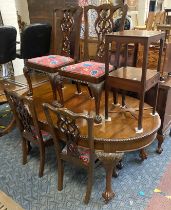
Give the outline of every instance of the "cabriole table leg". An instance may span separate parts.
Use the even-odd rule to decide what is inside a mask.
[[[96,151],[96,154],[99,159],[102,163],[104,168],[105,168],[106,174],[106,186],[105,190],[102,194],[102,196],[104,199],[106,203],[110,201],[115,195],[115,194],[112,189],[112,180],[113,172],[116,168],[116,166],[121,159],[122,159],[123,155],[123,153],[105,153],[102,151]]]

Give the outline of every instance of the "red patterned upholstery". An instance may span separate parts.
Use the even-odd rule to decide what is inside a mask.
[[[49,56],[35,57],[37,58],[28,59],[28,62],[31,63],[36,64],[47,67],[52,68],[57,68],[63,66],[67,64],[73,63],[75,61],[72,58],[58,55],[47,55]]]
[[[48,140],[52,139],[51,135],[47,132],[43,130],[41,130],[42,137],[44,142],[48,141]],[[35,137],[35,140],[38,140],[38,137],[34,127],[32,125],[31,127],[32,131]]]
[[[104,75],[105,73],[105,64],[97,62],[91,61],[85,61],[87,62],[83,62],[76,64],[71,65],[64,67],[61,68],[62,71],[75,73],[77,74],[84,75],[92,77],[94,77],[98,78]],[[110,71],[114,68],[113,67],[111,64],[109,67],[109,71]]]
[[[79,159],[82,160],[85,165],[87,165],[89,163],[90,157],[90,150],[87,148],[79,146],[77,146],[77,150],[79,155]],[[63,148],[62,153],[67,155],[67,145]]]

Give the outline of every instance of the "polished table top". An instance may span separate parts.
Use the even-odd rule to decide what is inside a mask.
[[[127,108],[115,107],[112,104],[112,94],[110,97],[109,105],[110,103],[109,114],[111,120],[107,121],[104,120],[104,93],[101,100],[101,107],[100,112],[103,118],[102,123],[98,125],[94,124],[95,149],[102,150],[106,152],[132,151],[135,150],[140,149],[151,143],[155,139],[156,133],[160,125],[160,118],[158,115],[154,116],[151,115],[151,107],[145,103],[145,107],[143,119],[143,133],[136,133],[135,128],[137,125],[138,113],[138,109],[137,109],[139,101],[137,99],[130,97],[126,97]],[[89,115],[94,115],[94,111],[95,109],[94,104],[94,100],[90,98],[89,94],[86,87],[82,87],[82,95],[75,95],[75,85],[68,84],[63,88],[64,96],[64,101],[65,107],[69,109],[74,112],[79,113],[81,112],[91,114]],[[41,122],[46,121],[44,113],[41,104],[45,102],[52,103],[52,92],[50,87],[48,83],[46,84],[34,89],[34,98],[38,115]],[[80,122],[81,135],[84,136],[86,132],[86,125],[84,121]],[[84,145],[84,140],[79,144]]]

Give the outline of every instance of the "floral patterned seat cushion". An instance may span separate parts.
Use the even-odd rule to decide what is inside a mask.
[[[69,57],[57,55],[47,55],[49,56],[35,57],[37,58],[28,59],[28,62],[33,64],[37,64],[41,66],[52,68],[58,68],[60,67],[74,62],[74,59],[73,59]]]
[[[41,130],[42,137],[44,142],[48,141],[48,140],[52,139],[52,136],[47,132],[43,130]],[[32,132],[35,138],[35,140],[38,140],[38,138],[35,128],[32,126],[31,125]]]
[[[104,75],[105,73],[105,65],[106,64],[97,62],[91,61],[85,61],[80,63],[67,66],[61,68],[61,72],[62,71],[84,75],[92,77],[98,78]],[[113,66],[111,65],[109,65],[109,71],[113,70]]]
[[[77,146],[77,150],[79,155],[79,159],[83,161],[82,162],[86,165],[89,163],[90,159],[90,150],[87,148],[79,146]],[[63,154],[67,155],[67,145],[63,148],[62,152]],[[74,157],[74,154],[73,155]]]

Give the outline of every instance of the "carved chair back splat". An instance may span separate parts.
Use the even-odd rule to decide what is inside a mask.
[[[58,166],[58,189],[60,192],[63,188],[63,178],[64,170],[63,161],[67,161],[84,168],[88,171],[88,181],[86,194],[84,198],[84,203],[88,203],[90,198],[92,186],[93,172],[95,164],[94,138],[93,135],[93,121],[94,123],[93,117],[83,114],[77,114],[70,111],[65,108],[56,108],[48,104],[44,103],[43,105],[45,114],[50,128],[51,133],[53,137],[57,158]],[[84,119],[84,123],[87,123],[87,133],[84,139],[86,143],[87,147],[82,147],[78,145],[81,134],[77,122]],[[66,145],[63,149],[60,144],[61,140],[65,142]],[[56,116],[57,120],[51,120],[54,119],[54,115]]]
[[[79,43],[80,29],[81,28],[77,27],[81,25],[82,12],[82,8],[78,6],[77,7],[73,7],[62,9],[55,9],[54,12],[53,22],[54,34],[54,44],[53,42],[54,54],[56,54],[66,56],[74,58],[75,61],[78,61],[79,53]]]
[[[105,52],[104,48],[105,46],[105,35],[108,33],[112,32],[115,26],[114,23],[114,17],[117,16],[121,16],[120,20],[119,31],[125,30],[124,29],[124,25],[127,12],[127,6],[120,4],[114,6],[110,4],[103,4],[99,6],[89,5],[85,7],[84,8],[85,29],[84,38],[84,52],[85,52],[84,56],[84,60],[88,60],[90,59],[89,54],[89,49],[88,51],[89,46],[90,32],[90,24],[92,24],[92,21],[90,21],[90,16],[89,12],[94,12],[94,25],[93,36],[95,36],[97,40],[97,49],[96,54],[95,61],[104,62],[104,58]]]
[[[53,142],[51,136],[46,132],[42,130],[41,129],[41,125],[39,124],[35,108],[33,99],[30,97],[19,96],[17,93],[11,91],[5,90],[5,93],[10,106],[13,113],[19,129],[22,137],[22,141],[23,159],[23,164],[27,164],[27,155],[31,149],[31,147],[30,143],[34,144],[38,146],[40,151],[40,160],[39,177],[43,176],[44,167],[45,159],[45,147],[48,146],[52,145]]]

